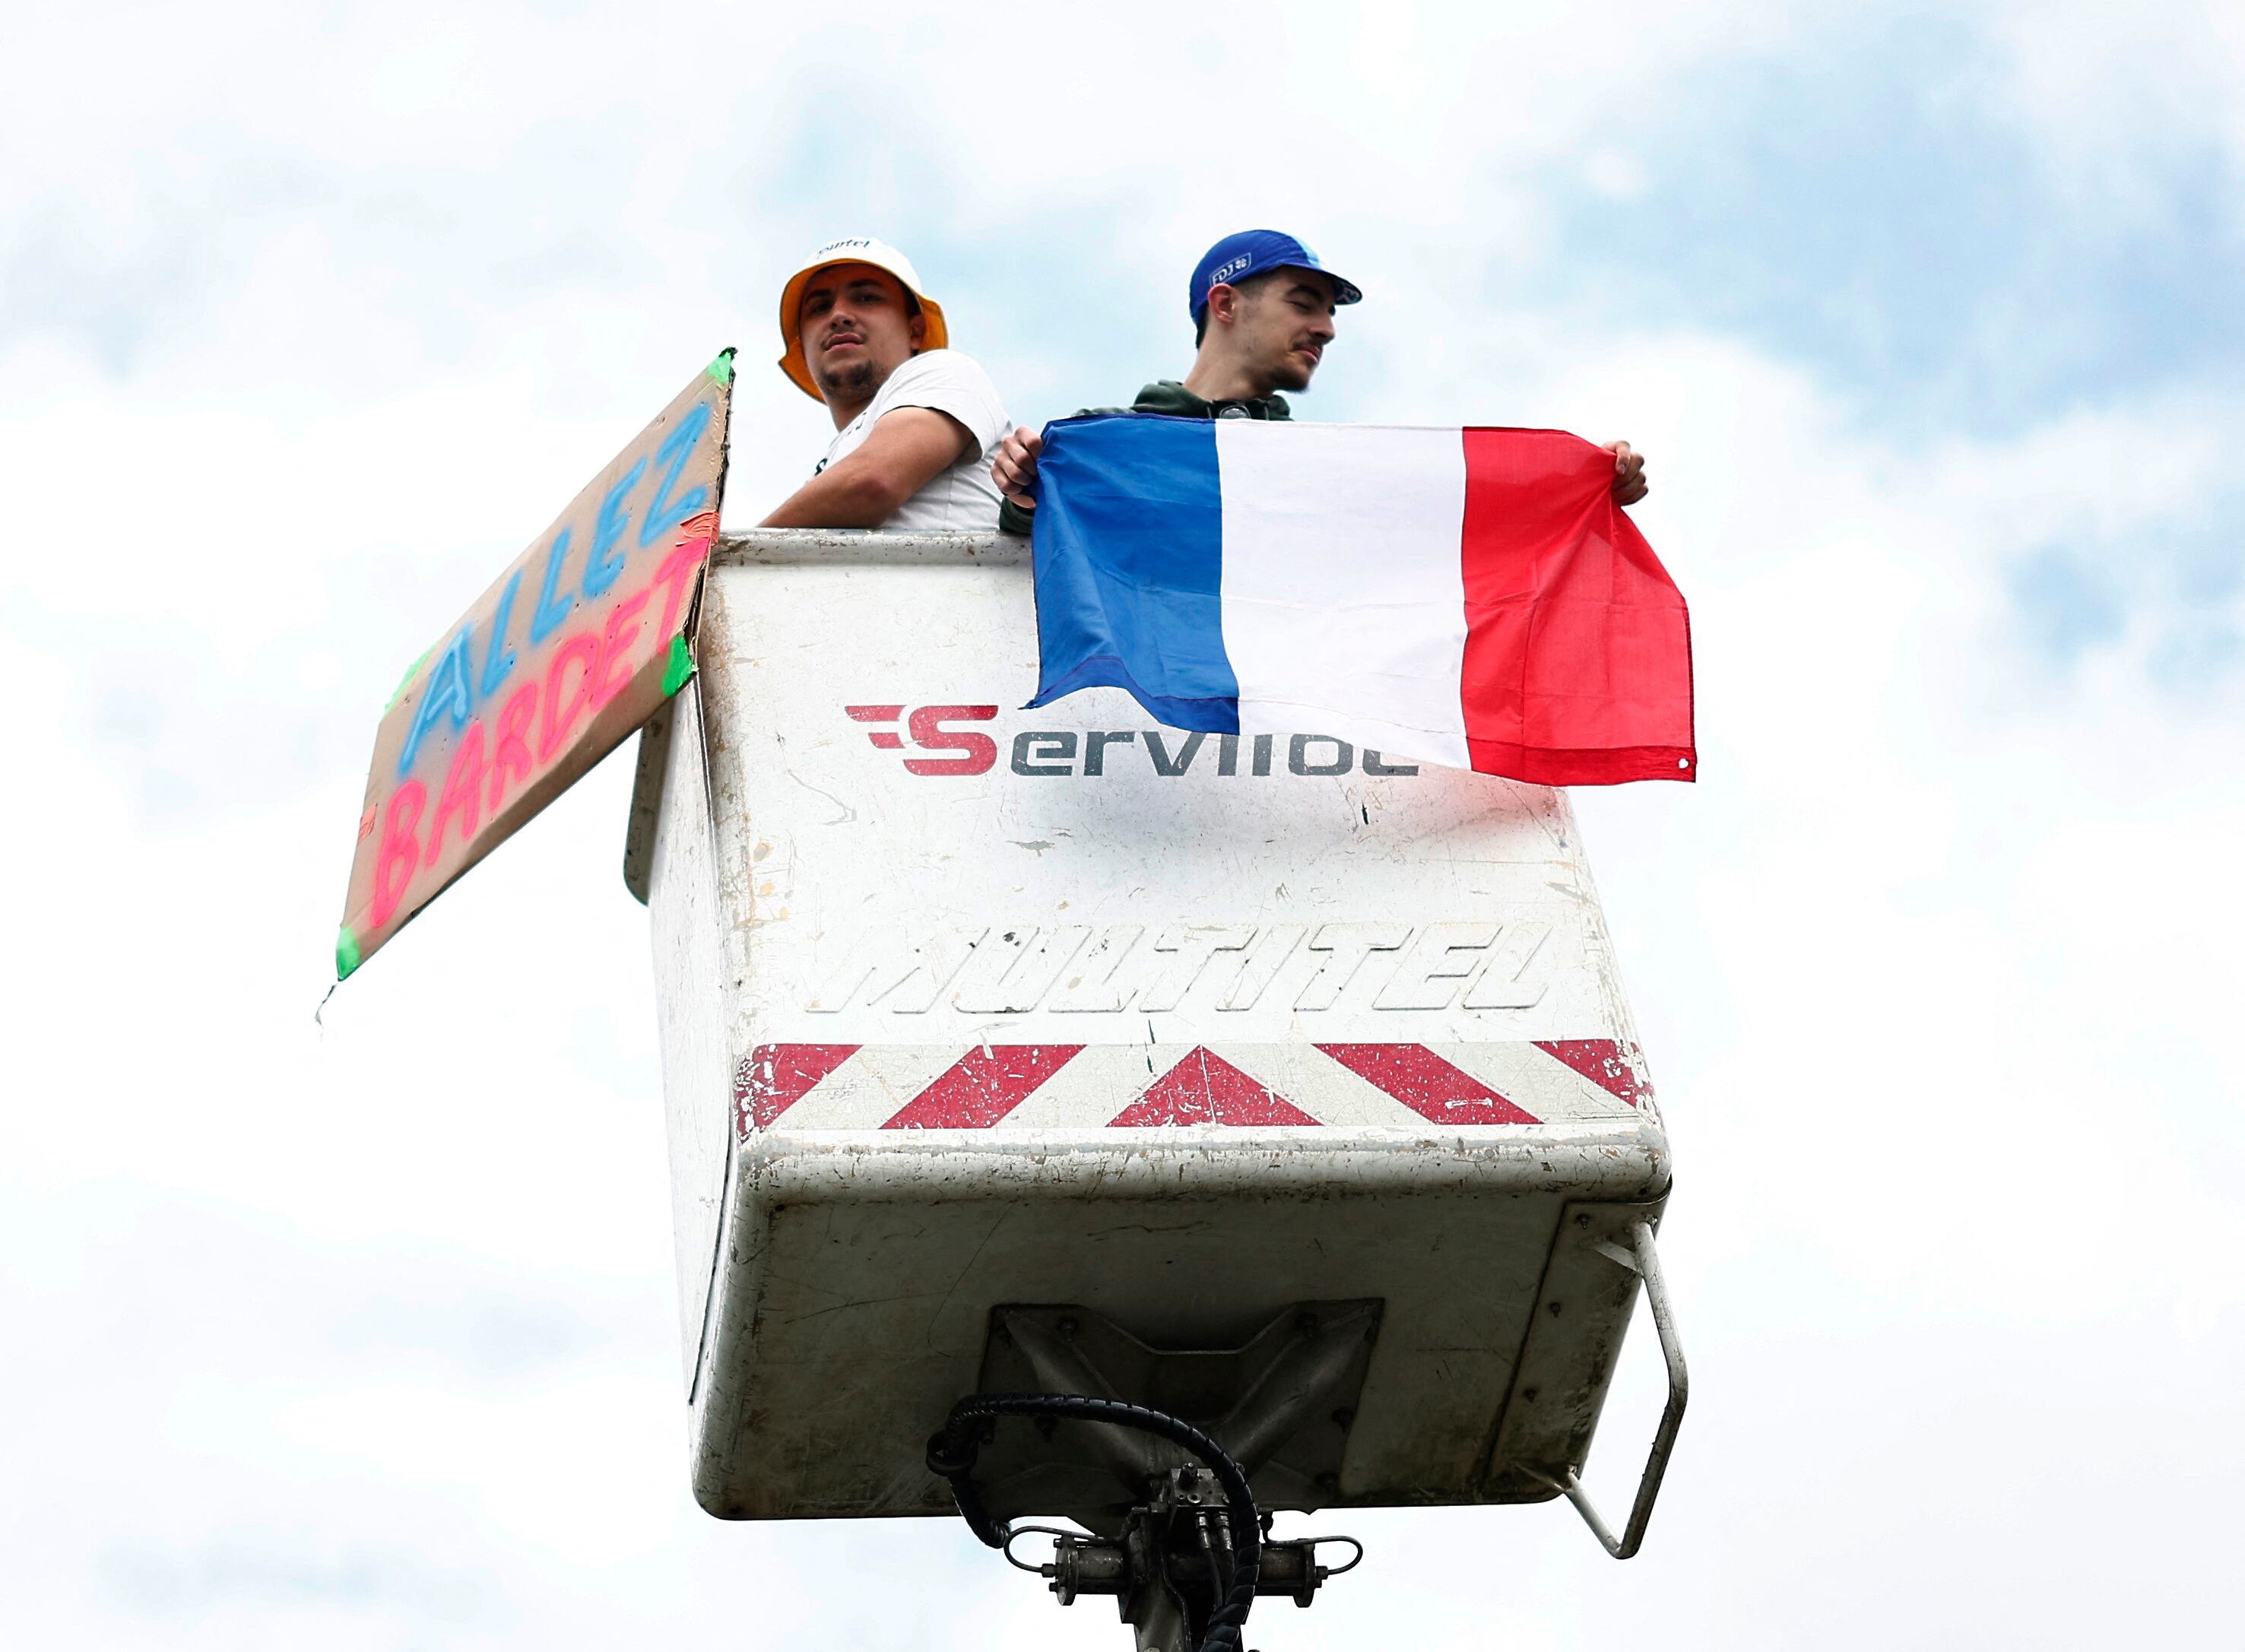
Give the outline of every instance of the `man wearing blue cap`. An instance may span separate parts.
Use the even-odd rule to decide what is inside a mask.
[[[1188,304],[1196,326],[1197,359],[1184,382],[1161,381],[1145,386],[1128,411],[1197,418],[1245,417],[1288,421],[1292,410],[1280,391],[1306,391],[1333,334],[1336,308],[1361,300],[1358,287],[1325,269],[1316,254],[1299,239],[1272,230],[1251,230],[1228,236],[1209,249],[1192,273]],[[992,463],[991,474],[1005,498],[1000,525],[1005,531],[1027,534],[1032,525],[1041,437],[1023,426],[1005,437]],[[1645,496],[1642,459],[1624,442],[1606,444],[1616,453],[1615,499],[1625,506]],[[1085,412],[1121,412],[1110,407]]]

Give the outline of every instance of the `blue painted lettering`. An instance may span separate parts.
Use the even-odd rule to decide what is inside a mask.
[[[442,713],[450,710],[456,728],[465,728],[471,714],[471,627],[464,627],[432,667],[401,753],[397,773],[401,781],[410,772],[422,741]]]
[[[574,595],[564,595],[557,600],[555,592],[560,570],[566,557],[571,539],[571,530],[565,526],[557,535],[550,549],[539,600],[532,620],[529,636],[533,645],[541,643],[563,623],[574,604]]]
[[[596,523],[594,538],[580,584],[581,592],[587,599],[597,597],[613,585],[625,565],[625,555],[611,553],[622,537],[629,518],[629,512],[620,509],[622,500],[638,483],[646,471],[647,460],[644,457],[637,460],[605,496]]]
[[[505,643],[512,610],[521,579],[521,570],[517,570],[508,581],[495,612],[491,639],[486,650],[485,669],[478,685],[477,696],[478,702],[492,694],[515,665],[516,652]]]
[[[649,545],[663,532],[708,506],[708,489],[699,485],[673,503],[669,493],[712,416],[707,402],[699,403],[663,441],[656,455],[658,463],[668,462],[655,499],[647,511],[637,541],[641,549]]]

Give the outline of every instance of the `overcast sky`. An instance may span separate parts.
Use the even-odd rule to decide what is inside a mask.
[[[1187,272],[1217,235],[1265,223],[1297,232],[1365,289],[1299,411],[1317,419],[1557,425],[1647,451],[1654,491],[1635,515],[1693,604],[1703,780],[1576,796],[1679,1166],[1665,1246],[1695,1379],[1693,1409],[1644,1555],[1618,1567],[1561,1506],[1321,1518],[1371,1542],[1371,1560],[1307,1613],[1265,1601],[1249,1639],[1269,1652],[1380,1644],[1874,1649],[2233,1644],[2245,1340],[2236,937],[2245,922],[2245,17],[2235,5],[1594,5],[966,9],[218,4],[86,4],[11,18],[0,115],[0,659],[12,714],[0,1185],[0,1628],[27,1647],[234,1648],[1121,1647],[1109,1604],[1060,1608],[952,1522],[749,1527],[703,1517],[688,1493],[647,921],[619,880],[628,757],[599,769],[338,992],[316,1026],[376,714],[404,667],[718,346],[743,349],[728,518],[753,522],[817,457],[831,427],[777,371],[776,290],[811,247],[855,232],[901,244],[1024,423],[1114,400],[1188,365]],[[1638,1339],[1589,1478],[1618,1504],[1658,1404]]]

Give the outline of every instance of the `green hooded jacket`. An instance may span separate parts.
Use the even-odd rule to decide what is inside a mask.
[[[1291,421],[1291,409],[1284,397],[1275,393],[1261,397],[1212,402],[1197,396],[1176,381],[1158,381],[1144,386],[1129,409],[1105,408],[1081,410],[1075,417],[1130,412],[1202,419],[1237,417]],[[1030,533],[1034,516],[1007,499],[1001,505],[999,525],[1001,531],[1026,535]]]

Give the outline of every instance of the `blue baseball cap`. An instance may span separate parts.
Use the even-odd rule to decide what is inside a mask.
[[[1302,268],[1324,274],[1335,283],[1335,305],[1358,303],[1363,295],[1356,286],[1324,267],[1315,254],[1297,238],[1272,230],[1251,230],[1231,234],[1217,242],[1203,257],[1191,275],[1189,296],[1189,314],[1197,325],[1211,287],[1220,282],[1233,284],[1254,275],[1283,267]]]

